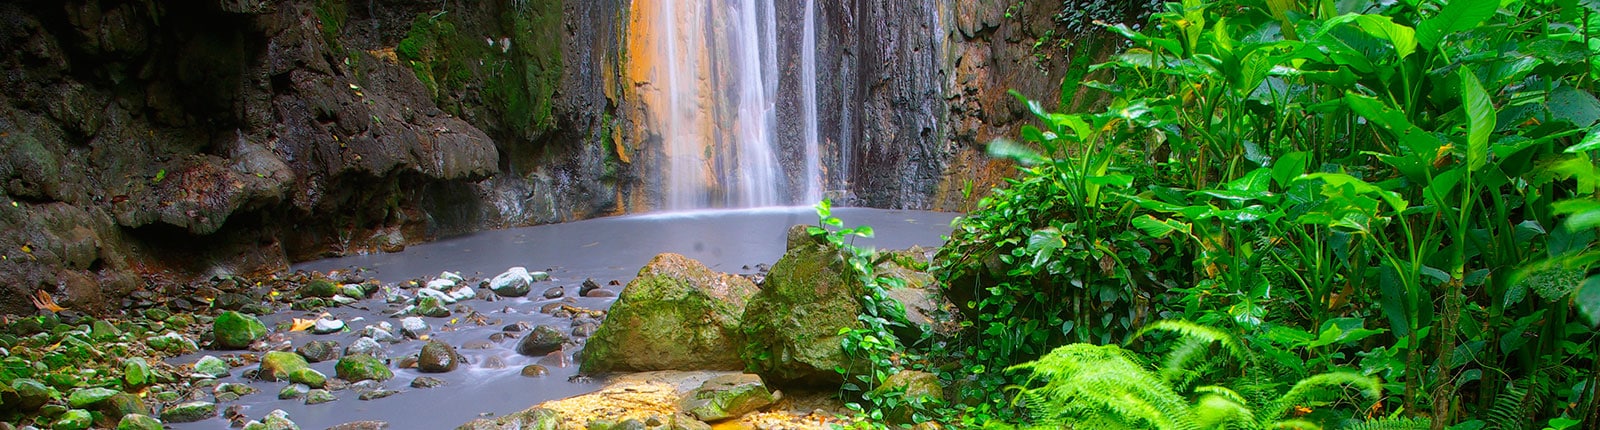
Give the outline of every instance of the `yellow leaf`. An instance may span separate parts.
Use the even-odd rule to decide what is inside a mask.
[[[296,318],[293,319],[290,331],[303,331],[308,329],[314,326],[316,320]]]

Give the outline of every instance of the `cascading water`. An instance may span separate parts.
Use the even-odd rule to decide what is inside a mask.
[[[651,28],[639,28],[631,37],[642,38],[659,59],[648,65],[648,78],[640,90],[653,120],[649,125],[661,139],[661,209],[677,210],[795,205],[807,205],[821,199],[824,182],[821,172],[816,105],[815,27],[813,5],[806,2],[801,53],[801,94],[788,95],[802,100],[799,118],[779,118],[777,113],[779,69],[777,12],[772,0],[672,0],[656,3],[654,22],[647,22]],[[779,121],[803,121],[803,143],[803,166],[779,166],[777,128]]]
[[[809,202],[820,201],[822,197],[823,181],[820,165],[819,135],[817,113],[817,84],[815,55],[816,51],[815,40],[814,0],[806,0],[804,11],[801,58],[802,116],[804,131],[805,152],[804,179],[806,183],[804,200]]]
[[[661,119],[660,133],[664,142],[663,209],[678,210],[723,207],[749,207],[778,205],[782,174],[773,151],[773,106],[775,83],[767,70],[776,66],[763,61],[763,29],[756,18],[763,15],[757,0],[742,0],[734,4],[700,1],[660,1],[661,34],[646,36],[663,38],[658,47],[662,59],[660,79],[666,106],[651,106]],[[771,0],[765,0],[766,9],[771,10]]]

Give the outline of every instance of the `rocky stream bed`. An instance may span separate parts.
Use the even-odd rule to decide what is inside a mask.
[[[826,427],[843,413],[829,391],[809,389],[827,363],[804,360],[747,364],[739,356],[746,339],[797,356],[820,356],[780,338],[760,338],[747,308],[823,306],[854,314],[846,307],[827,304],[828,297],[805,297],[806,304],[774,304],[798,284],[819,293],[826,289],[828,262],[815,241],[786,227],[806,221],[807,210],[788,209],[626,217],[483,233],[415,247],[406,252],[315,262],[292,274],[254,278],[223,276],[199,284],[150,286],[124,300],[121,313],[98,318],[55,306],[48,296],[35,297],[41,310],[33,316],[6,316],[0,335],[0,428],[322,428],[356,429],[647,428],[802,428]],[[838,213],[850,222],[874,224],[880,234],[874,245],[890,248],[937,244],[952,215],[921,212],[846,209]],[[835,331],[824,315],[814,328]],[[809,328],[791,327],[779,331],[796,334]]]

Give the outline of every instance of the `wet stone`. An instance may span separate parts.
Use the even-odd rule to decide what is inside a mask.
[[[278,398],[286,400],[291,399],[297,399],[304,398],[312,388],[304,384],[291,384],[286,386],[278,392]]]
[[[418,356],[417,369],[425,373],[442,373],[454,370],[458,366],[459,357],[455,349],[448,344],[435,340],[431,340],[423,346]]]
[[[543,292],[542,296],[547,299],[555,299],[560,298],[564,296],[564,287],[556,287],[550,288]]]
[[[371,338],[362,337],[357,339],[345,348],[344,355],[364,355],[381,358],[387,357],[384,347]]]
[[[519,341],[517,348],[517,353],[527,356],[540,357],[561,349],[564,343],[568,341],[567,336],[560,331],[547,325],[539,325],[531,333]]]
[[[313,389],[308,392],[305,398],[305,404],[312,405],[336,401],[337,397],[330,391],[323,389]]]
[[[418,339],[429,333],[430,329],[429,325],[421,318],[417,317],[408,317],[401,320],[401,333],[408,338]]]
[[[592,278],[587,278],[582,283],[579,291],[579,295],[587,297],[590,292],[601,288],[601,285]]]
[[[164,422],[173,423],[181,423],[194,422],[213,417],[217,415],[217,408],[215,403],[199,401],[193,401],[170,406],[164,409],[161,413],[161,418]]]
[[[383,389],[376,389],[378,390],[367,391],[360,394],[359,399],[362,400],[372,400],[379,399],[397,394],[400,391]]]
[[[595,298],[606,298],[617,297],[617,292],[611,290],[605,289],[595,289],[584,293],[583,294],[584,297]]]
[[[231,373],[230,367],[226,362],[214,356],[206,355],[199,359],[194,366],[194,372],[216,378],[227,376]]]
[[[444,385],[445,381],[439,378],[428,376],[422,376],[414,379],[410,384],[410,387],[422,389],[433,388]]]
[[[520,374],[525,377],[540,377],[548,375],[549,371],[546,367],[539,365],[528,365],[521,368]]]
[[[329,334],[339,332],[345,329],[346,324],[343,320],[328,318],[320,318],[313,323],[312,332],[314,334]]]
[[[131,414],[123,416],[117,425],[116,430],[160,430],[163,428],[160,421],[150,416],[139,414]]]
[[[303,356],[308,362],[313,363],[335,360],[339,357],[338,342],[329,340],[313,340],[297,348],[296,352]]]

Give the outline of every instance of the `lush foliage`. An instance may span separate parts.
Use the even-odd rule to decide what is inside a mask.
[[[1074,424],[1089,428],[1211,429],[1326,428],[1331,424],[1357,421],[1382,396],[1377,378],[1348,372],[1324,373],[1302,378],[1280,393],[1258,375],[1252,375],[1254,358],[1238,340],[1218,329],[1180,321],[1160,321],[1141,330],[1129,343],[1140,342],[1146,333],[1163,332],[1177,335],[1170,349],[1148,365],[1136,354],[1115,345],[1070,344],[1056,349],[1038,360],[1018,365],[1010,369],[1027,373],[1018,398],[1035,411],[1036,423],[1053,425]],[[1426,426],[1426,421],[1388,420],[1387,424],[1395,428]]]
[[[893,421],[888,415],[901,414],[911,422],[926,421],[941,399],[909,398],[901,392],[880,389],[891,375],[916,365],[911,362],[921,360],[910,356],[905,342],[897,332],[906,332],[913,324],[908,320],[903,304],[889,297],[886,290],[904,286],[904,280],[879,274],[877,268],[884,258],[893,258],[890,254],[854,245],[854,237],[872,238],[875,231],[869,226],[844,227],[843,220],[832,215],[830,200],[822,200],[816,207],[820,225],[808,227],[807,232],[840,251],[840,256],[849,271],[864,288],[861,299],[862,311],[856,318],[862,324],[860,328],[843,327],[839,329],[842,350],[860,364],[835,369],[846,378],[840,393],[848,398],[860,398],[863,402],[850,402],[848,406],[860,414],[859,424],[870,427]]]
[[[1435,417],[1435,428],[1457,424],[1471,428],[1534,425],[1558,427],[1596,416],[1600,343],[1592,340],[1600,308],[1600,277],[1588,276],[1596,265],[1595,230],[1600,223],[1595,151],[1600,148],[1600,104],[1593,92],[1600,65],[1600,3],[1574,0],[1232,1],[1187,1],[1166,4],[1142,30],[1111,26],[1134,46],[1092,69],[1090,85],[1111,99],[1107,109],[1088,113],[1052,113],[1038,103],[1024,101],[1043,126],[1024,128],[1021,143],[995,142],[990,152],[1017,160],[1022,173],[966,217],[936,261],[949,296],[964,307],[970,338],[949,352],[962,366],[947,377],[965,381],[969,418],[1012,417],[1014,412],[990,407],[1020,375],[1001,371],[1068,343],[1115,344],[1155,319],[1181,318],[1217,328],[1258,353],[1263,385],[1290,384],[1306,375],[1357,374],[1383,381],[1368,414]],[[1068,351],[1119,356],[1083,345]],[[1031,418],[1053,418],[1047,410],[1031,409]]]

